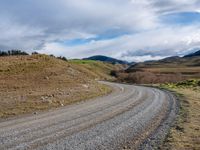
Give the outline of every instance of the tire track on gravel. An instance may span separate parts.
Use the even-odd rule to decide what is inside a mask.
[[[170,106],[169,97],[166,93],[158,89],[122,84],[103,82],[103,83],[113,87],[114,92],[109,95],[90,100],[52,111],[43,113],[33,116],[26,116],[22,118],[17,118],[2,122],[0,122],[0,149],[4,150],[11,149],[40,149],[70,149],[82,149],[122,149],[123,145],[127,145],[127,143],[132,143],[135,148],[149,135],[154,131],[156,127],[160,125],[162,119],[166,118],[167,112]],[[151,128],[153,124],[155,128]]]

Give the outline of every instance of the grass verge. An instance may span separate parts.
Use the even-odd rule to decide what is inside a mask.
[[[200,96],[200,87],[199,85],[200,81],[198,80],[189,80],[175,84],[169,84],[161,85],[161,87],[163,87],[169,90],[176,92],[178,97],[179,97],[180,103],[180,108],[179,113],[177,119],[175,123],[171,129],[163,144],[162,149],[184,150],[199,150],[200,148]]]

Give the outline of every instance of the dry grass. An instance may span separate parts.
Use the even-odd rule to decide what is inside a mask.
[[[162,66],[164,67],[153,67],[151,66],[147,67],[146,65],[146,68],[142,67],[132,67],[129,69],[125,71],[119,71],[117,72],[117,76],[119,81],[135,83],[143,84],[162,83],[174,83],[188,79],[195,78],[193,79],[197,79],[200,78],[200,67],[183,67],[179,66],[169,67]]]
[[[99,79],[108,80],[112,80],[114,79],[110,74],[112,70],[119,70],[123,69],[123,66],[119,64],[120,65],[115,65],[108,63],[98,61],[90,60],[71,60],[69,61],[73,64],[76,64],[83,67],[87,72],[90,72],[91,76],[92,74],[94,78]]]
[[[200,73],[200,67],[175,67],[177,68],[172,67],[170,68],[147,68],[144,70],[149,71],[155,73]]]
[[[4,118],[16,115],[38,111],[61,106],[66,105],[93,97],[108,93],[111,89],[94,81],[94,76],[91,72],[79,65],[64,61],[44,55],[33,55],[31,56],[19,56],[1,57],[0,60],[0,118]]]
[[[162,149],[184,150],[199,150],[200,148],[200,88],[198,87],[178,87],[180,88],[176,87],[172,89],[180,95],[181,95],[180,100],[180,110],[178,118],[176,123],[172,129],[171,130],[164,144]]]
[[[164,60],[155,61],[149,62],[139,63],[135,65],[132,66],[126,70],[127,73],[144,72],[149,72],[156,75],[156,76],[160,76],[161,78],[168,75],[172,76],[177,75],[182,76],[183,79],[200,78],[200,57],[192,57],[190,58],[168,58]],[[169,82],[171,81],[166,81]],[[178,81],[180,81],[179,79]]]
[[[153,68],[155,67],[143,68],[133,68],[127,72],[132,73],[134,73],[139,71],[140,72],[148,72],[158,75],[174,75],[178,74],[182,76],[184,78],[188,78],[186,79],[193,78],[199,78],[200,76],[200,67],[182,67],[176,66],[178,67],[157,67]]]
[[[142,72],[143,71],[136,71],[138,72],[131,73],[127,73],[121,72],[123,73],[117,73],[117,77],[118,81],[123,82],[133,83],[142,84],[148,84],[165,83],[174,83],[178,81],[181,81],[187,78],[184,77],[180,74],[159,74],[146,71]]]

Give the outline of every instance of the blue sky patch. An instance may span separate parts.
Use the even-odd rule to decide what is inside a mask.
[[[175,13],[162,16],[161,15],[161,20],[165,23],[170,24],[185,25],[187,25],[196,23],[200,23],[200,13],[196,12],[182,12],[180,13]]]
[[[106,31],[102,33],[97,36],[92,38],[82,39],[78,38],[80,39],[76,39],[66,40],[60,41],[58,42],[68,46],[74,46],[83,45],[91,42],[92,41],[97,41],[106,40],[113,39],[118,37],[123,36],[128,34],[129,33],[125,31],[121,31],[118,29],[113,29]]]

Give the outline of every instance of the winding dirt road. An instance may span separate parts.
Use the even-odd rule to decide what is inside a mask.
[[[114,88],[113,92],[109,95],[90,100],[51,111],[35,115],[23,117],[2,122],[0,122],[0,150],[5,150],[9,149],[14,150],[18,149],[21,150],[25,149],[30,150],[30,149],[47,150],[94,150],[99,149],[97,150],[137,149],[146,147],[143,145],[151,145],[151,138],[158,133],[155,132],[160,132],[159,134],[163,135],[165,126],[166,123],[169,127],[170,121],[166,122],[170,117],[175,115],[175,98],[169,93],[157,89],[145,87],[105,82],[103,83],[109,85]]]

